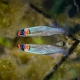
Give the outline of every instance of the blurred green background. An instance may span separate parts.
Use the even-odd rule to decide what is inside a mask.
[[[24,52],[18,49],[16,45],[19,44],[35,43],[36,44],[45,44],[56,45],[59,43],[61,45],[58,45],[66,48],[70,48],[72,46],[73,42],[73,41],[66,36],[62,35],[56,35],[48,37],[17,37],[16,35],[17,31],[22,29],[24,28],[31,27],[39,25],[51,25],[53,20],[54,21],[57,22],[60,27],[68,26],[66,27],[68,28],[67,31],[68,31],[75,37],[80,40],[80,1],[78,0],[0,0],[0,80],[43,80],[43,79],[50,71],[55,64],[60,60],[62,55],[58,55],[56,59],[55,56],[57,55],[53,55],[54,57],[47,55],[37,55]],[[50,79],[51,80],[80,80],[80,44],[79,44],[70,56],[59,68],[55,73]],[[51,18],[49,18],[44,15],[47,15]],[[64,41],[65,45],[62,44]],[[34,6],[31,6],[32,5]]]

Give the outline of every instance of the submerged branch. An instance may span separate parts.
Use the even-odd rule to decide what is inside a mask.
[[[68,37],[72,38],[75,42],[72,46],[68,51],[68,55],[67,56],[63,56],[59,62],[53,67],[49,74],[46,75],[43,80],[49,80],[51,77],[56,71],[60,66],[69,56],[79,43],[80,41],[72,36],[73,35],[69,34]]]
[[[47,14],[33,5],[33,4],[30,3],[30,7],[39,13],[43,14],[44,16],[50,19],[52,18]]]

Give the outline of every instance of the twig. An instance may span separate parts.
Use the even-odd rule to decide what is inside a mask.
[[[39,13],[43,14],[44,16],[50,19],[52,18],[47,14],[33,5],[33,4],[30,3],[30,7],[32,8]]]
[[[79,43],[80,41],[75,38],[70,34],[69,33],[68,37],[71,37],[75,42],[72,46],[68,51],[68,55],[67,56],[63,56],[59,62],[53,67],[49,74],[46,75],[43,80],[49,80],[51,77],[60,66],[69,56]]]
[[[53,67],[49,74],[46,75],[43,80],[49,80],[51,77],[59,67],[69,56],[79,43],[79,40],[74,37],[70,34],[66,35],[70,38],[72,38],[75,42],[72,46],[68,51],[68,55],[67,56],[63,56],[59,62]],[[30,2],[30,7],[37,11],[38,12],[42,14],[46,17],[50,19],[52,18],[47,14],[44,12],[40,10],[32,4]]]

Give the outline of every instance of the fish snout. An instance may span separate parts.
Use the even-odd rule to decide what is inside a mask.
[[[16,46],[19,48],[21,48],[21,45],[19,44]]]
[[[21,44],[23,45],[18,44],[17,47],[23,51],[25,50],[25,45]]]
[[[20,36],[20,31],[18,31],[17,34],[17,36]]]

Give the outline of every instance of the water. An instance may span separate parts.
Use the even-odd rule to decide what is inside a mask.
[[[62,0],[35,0],[30,2],[30,4],[28,0],[17,0],[19,1],[13,0],[0,0],[0,56],[1,54],[0,59],[0,80],[11,80],[9,79],[16,80],[14,79],[21,80],[43,80],[46,75],[51,72],[52,68],[61,60],[62,55],[59,54],[55,59],[52,57],[48,55],[39,55],[27,53],[22,51],[18,49],[16,45],[19,44],[41,44],[64,47],[65,49],[69,49],[74,43],[74,41],[70,38],[65,35],[57,35],[41,37],[16,37],[16,35],[17,31],[22,29],[25,28],[30,28],[34,26],[42,26],[47,25],[45,26],[51,25],[52,21],[57,22],[60,27],[61,28],[67,25],[69,33],[73,35],[76,38],[80,40],[80,12],[80,8],[79,4],[80,4],[79,0],[66,0],[68,1]],[[80,45],[78,45],[73,51],[71,56],[61,65],[54,75],[53,74],[50,78],[50,80],[56,79],[54,80],[67,80],[76,79],[80,79]],[[55,54],[54,56],[56,56]],[[47,5],[49,6],[46,6]]]

